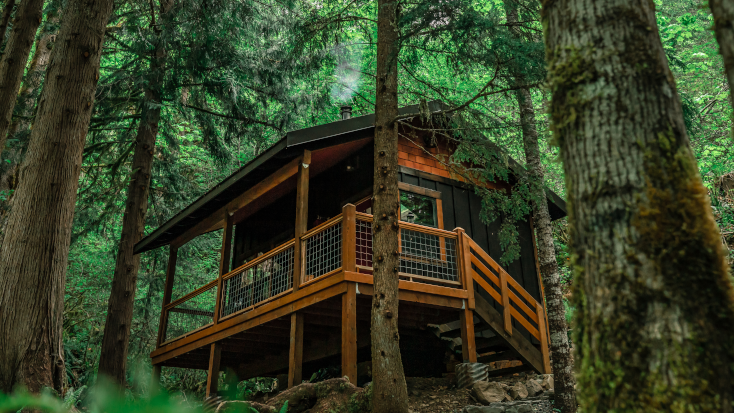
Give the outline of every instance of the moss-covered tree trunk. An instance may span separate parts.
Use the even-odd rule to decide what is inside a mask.
[[[6,47],[0,61],[0,152],[4,151],[8,129],[10,125],[17,94],[23,77],[29,55],[33,45],[37,30],[42,20],[42,14],[43,0],[22,0],[15,14],[14,24]]]
[[[734,295],[718,230],[687,137],[676,87],[657,31],[654,2],[618,0],[544,0],[542,12],[551,92],[552,129],[559,144],[565,172],[574,267],[576,275],[573,297],[578,316],[575,332],[580,405],[584,412],[701,411],[732,412],[734,353]]]
[[[562,413],[575,413],[577,408],[574,384],[573,365],[568,338],[568,330],[559,273],[554,244],[552,225],[544,188],[544,172],[540,157],[539,136],[536,125],[535,111],[530,90],[522,85],[526,84],[525,76],[514,66],[510,65],[515,85],[520,87],[515,92],[518,104],[528,179],[533,200],[533,215],[536,233],[538,257],[543,285],[550,337],[550,349],[554,378],[555,400],[554,407],[560,409]],[[523,35],[518,24],[518,3],[510,0],[505,2],[506,21],[510,26],[510,32],[516,40],[523,41]]]
[[[58,387],[65,374],[61,344],[64,289],[72,222],[84,145],[94,101],[105,29],[113,4],[113,0],[69,0],[47,72],[34,126],[31,133],[28,152],[21,166],[21,181],[16,193],[0,252],[0,365],[0,391],[8,392],[17,384],[24,384],[30,391],[37,392],[44,387]]]
[[[144,230],[155,145],[161,114],[161,101],[166,57],[165,38],[159,30],[156,46],[153,53],[141,117],[136,137],[132,168],[123,218],[121,235],[108,305],[107,313],[99,365],[99,373],[107,376],[120,384],[125,384],[126,367],[137,282],[137,276],[140,264],[140,255],[133,255],[134,245],[141,239]],[[173,5],[173,0],[162,0],[159,22],[167,22],[167,16]]]
[[[3,170],[0,176],[0,190],[14,190],[17,186],[18,168],[28,143],[28,133],[31,123],[31,119],[35,110],[40,87],[48,64],[55,39],[58,31],[59,19],[59,11],[53,3],[45,12],[46,20],[36,41],[34,53],[28,68],[16,101],[15,112],[19,115],[13,118],[9,128],[7,138],[16,140],[9,147],[8,151],[3,153],[3,157],[9,161],[8,165],[2,165]]]
[[[15,6],[15,0],[5,0],[3,7],[2,15],[0,17],[0,48],[4,42],[7,29],[13,10]]]
[[[371,315],[371,342],[373,373],[373,413],[395,412],[408,413],[408,398],[399,345],[398,321],[398,269],[399,265],[398,248],[399,195],[398,190],[398,137],[397,122],[392,122],[398,116],[398,43],[397,12],[398,2],[391,0],[378,0],[378,30],[374,154],[375,158],[373,216],[374,294]]]
[[[709,4],[714,18],[714,27],[716,36],[724,62],[731,98],[730,102],[734,105],[734,0],[709,0]]]

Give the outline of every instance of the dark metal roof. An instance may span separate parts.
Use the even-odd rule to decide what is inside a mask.
[[[315,150],[334,145],[368,137],[373,135],[374,121],[374,113],[362,116],[289,132],[274,145],[218,184],[136,244],[133,252],[136,254],[151,250],[168,244],[187,230],[208,217],[224,205],[266,178],[272,173],[303,153],[303,150]],[[428,102],[429,109],[433,112],[445,109],[446,105],[439,101]],[[398,109],[400,114],[417,113],[419,109],[417,104]],[[565,213],[565,203],[556,194],[552,202],[562,202],[562,209]]]

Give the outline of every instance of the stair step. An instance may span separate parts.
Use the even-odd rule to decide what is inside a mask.
[[[515,351],[511,350],[500,352],[496,352],[480,354],[478,355],[477,362],[482,363],[488,363],[498,361],[511,360],[515,360],[520,359],[518,355]]]

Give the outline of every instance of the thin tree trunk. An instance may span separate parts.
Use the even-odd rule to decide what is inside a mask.
[[[658,33],[653,2],[618,0],[544,0],[542,16],[549,68],[552,126],[564,164],[575,277],[573,296],[578,320],[575,329],[580,408],[585,412],[682,411],[732,412],[734,347],[731,342],[734,325],[734,295],[723,247],[686,133],[680,101]]]
[[[4,42],[7,29],[13,10],[15,6],[15,0],[6,0],[5,4],[3,8],[2,16],[0,18],[0,49]]]
[[[3,164],[3,171],[0,177],[0,190],[14,190],[17,186],[18,168],[28,143],[28,137],[27,133],[31,124],[31,118],[35,110],[39,90],[51,55],[51,51],[58,31],[59,17],[58,9],[46,10],[46,22],[41,31],[40,35],[36,41],[35,50],[17,99],[15,112],[21,115],[13,119],[8,130],[8,139],[17,139],[18,141],[11,145],[4,158],[11,162],[6,168]]]
[[[734,0],[709,0],[709,4],[714,18],[714,28],[716,36],[724,62],[725,69],[729,86],[731,100],[731,104],[734,105]]]
[[[22,0],[16,12],[12,31],[0,63],[0,153],[5,149],[6,137],[16,101],[17,95],[31,49],[39,26],[42,20],[42,14],[43,0]]]
[[[143,105],[141,121],[138,128],[132,166],[132,174],[128,189],[126,206],[123,218],[122,230],[108,307],[99,365],[99,372],[124,385],[132,319],[140,259],[140,255],[133,255],[134,244],[142,238],[148,203],[148,198],[155,145],[161,114],[161,96],[165,71],[166,50],[164,38],[159,31],[158,40],[151,63],[148,87],[145,91],[145,101]],[[161,2],[161,15],[159,21],[164,21],[173,4],[173,0]]]
[[[393,412],[408,413],[408,397],[399,345],[398,320],[398,270],[399,266],[398,247],[399,196],[398,187],[398,137],[397,122],[392,122],[398,116],[398,75],[397,68],[399,48],[398,42],[397,13],[398,2],[393,0],[378,0],[378,30],[374,153],[375,161],[373,194],[374,194],[373,254],[375,258],[374,271],[374,293],[371,315],[371,345],[373,372],[373,393],[372,404],[374,413]]]
[[[536,233],[538,257],[543,285],[550,337],[550,349],[554,379],[555,398],[554,407],[559,409],[563,413],[576,413],[577,405],[574,386],[573,365],[568,338],[568,330],[562,291],[554,244],[552,226],[544,188],[544,172],[540,157],[539,136],[536,126],[535,111],[529,89],[521,86],[515,93],[519,108],[528,180],[533,200],[533,215]],[[513,1],[504,1],[507,24],[519,23],[517,3]],[[512,73],[516,85],[520,86],[526,83],[523,73],[516,69]],[[510,25],[510,32],[516,40],[522,41],[522,34],[518,25]]]
[[[39,103],[37,118],[31,133],[28,153],[21,167],[21,182],[15,194],[14,207],[9,215],[6,232],[0,251],[0,366],[0,391],[10,392],[15,384],[24,384],[31,392],[38,392],[45,386],[53,386],[55,377],[63,377],[64,369],[61,344],[61,333],[65,279],[72,221],[85,140],[95,95],[105,27],[113,5],[113,0],[69,0],[56,45],[53,51]]]

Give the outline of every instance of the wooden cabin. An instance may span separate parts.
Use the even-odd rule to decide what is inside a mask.
[[[365,115],[287,133],[285,137],[136,244],[136,254],[170,244],[170,253],[157,347],[150,355],[156,372],[163,366],[208,370],[207,395],[216,392],[218,371],[231,368],[241,379],[288,374],[288,386],[296,385],[322,367],[333,366],[358,384],[358,364],[370,360],[370,311],[372,296],[372,228],[371,201],[374,159],[373,152],[374,115]],[[406,376],[439,377],[447,372],[447,360],[457,355],[459,361],[495,363],[494,376],[528,370],[549,374],[548,335],[531,217],[520,223],[521,258],[504,268],[496,262],[501,253],[498,235],[499,221],[486,226],[480,219],[481,201],[472,188],[439,161],[451,154],[447,143],[429,145],[421,139],[399,138],[399,187],[401,194],[399,312],[400,346]],[[187,294],[172,299],[178,249],[194,237],[223,228],[219,276]],[[551,192],[548,203],[553,219],[565,216],[565,203]],[[417,113],[417,106],[402,108],[400,113]],[[442,106],[438,101],[428,104],[434,112]],[[508,187],[499,182],[493,188]]]

